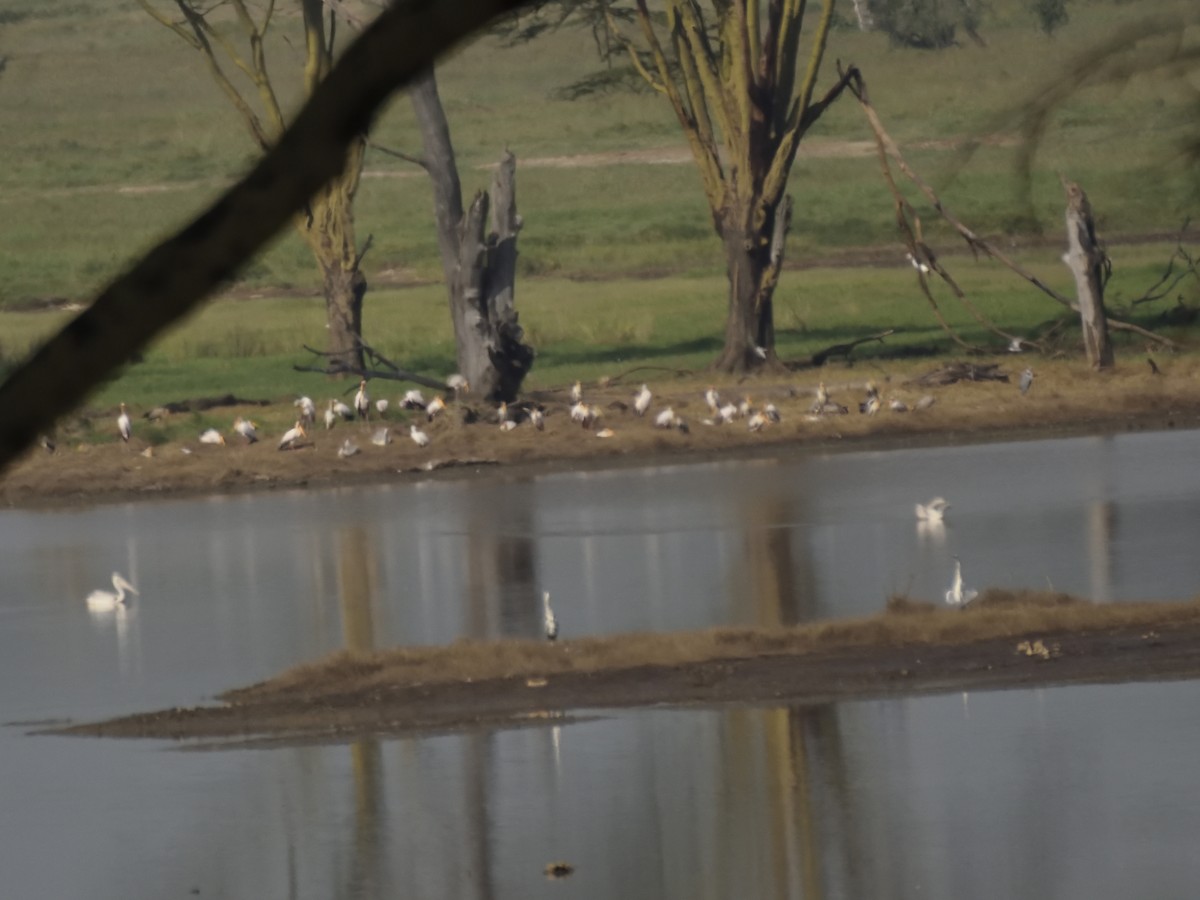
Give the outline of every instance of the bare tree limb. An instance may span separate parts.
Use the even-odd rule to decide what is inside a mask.
[[[193,310],[207,296],[227,280],[299,212],[314,193],[343,172],[349,147],[365,132],[389,95],[433,63],[437,56],[495,16],[518,5],[519,0],[457,0],[453,3],[399,2],[386,9],[347,49],[327,78],[321,81],[290,127],[241,182],[229,190],[191,224],[155,248],[102,291],[93,303],[51,338],[0,385],[0,469],[8,465],[62,414],[68,411],[151,340]]]
[[[372,141],[368,141],[368,146],[373,149],[402,160],[419,166],[427,171],[429,170],[429,163],[425,158],[408,154],[401,151],[394,150]]]

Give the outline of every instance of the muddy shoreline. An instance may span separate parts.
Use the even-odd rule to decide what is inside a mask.
[[[339,655],[264,683],[227,692],[219,705],[162,710],[95,723],[75,724],[42,732],[80,736],[214,741],[227,746],[355,739],[367,735],[398,735],[486,727],[518,727],[592,710],[735,704],[780,706],[938,693],[1200,677],[1200,602],[1175,604],[1074,604],[1069,608],[942,611],[922,605],[918,612],[776,629],[733,629],[687,635],[639,635],[584,639],[553,645],[513,642],[382,652],[369,659]]]

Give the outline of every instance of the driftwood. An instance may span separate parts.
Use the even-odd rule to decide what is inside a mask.
[[[235,406],[270,406],[271,400],[259,399],[254,400],[239,398],[232,394],[227,394],[220,396],[189,399],[161,404],[156,410],[163,410],[172,414],[207,411],[211,409]],[[150,417],[150,412],[146,412],[145,417]]]
[[[1000,371],[1000,364],[986,364],[980,365],[967,362],[953,362],[906,382],[906,384],[925,387],[950,385],[960,381],[992,381],[1009,382],[1009,375]]]
[[[335,377],[349,374],[365,379],[382,379],[412,382],[438,391],[448,391],[453,390],[442,381],[402,369],[364,342],[360,342],[363,355],[368,364],[360,367],[346,365],[338,354],[318,350],[307,345],[302,345],[307,352],[326,360],[325,366],[303,365],[293,365],[294,371],[315,373]]]
[[[1074,275],[1085,353],[1089,364],[1093,369],[1100,370],[1113,367],[1114,359],[1103,302],[1105,286],[1111,273],[1111,262],[1095,234],[1095,224],[1087,194],[1077,184],[1059,175],[1067,197],[1066,226],[1069,248],[1063,259]]]
[[[890,329],[852,341],[835,344],[825,348],[813,354],[808,358],[789,361],[784,364],[791,370],[810,368],[818,368],[824,365],[830,358],[838,356],[843,357],[848,363],[854,349],[862,344],[874,341],[882,344],[884,338],[895,333],[895,329]]]

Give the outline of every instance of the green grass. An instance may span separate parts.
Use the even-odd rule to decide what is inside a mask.
[[[725,304],[723,262],[695,169],[689,164],[554,168],[534,165],[537,158],[684,146],[667,104],[653,94],[612,94],[571,102],[555,99],[558,88],[594,67],[591,36],[568,29],[517,52],[482,37],[439,66],[439,79],[468,196],[491,178],[487,167],[506,145],[518,154],[518,202],[523,218],[517,307],[539,354],[531,386],[602,376],[639,363],[698,369],[711,360],[720,342]],[[10,0],[3,14],[0,52],[10,55],[0,91],[0,309],[45,297],[85,301],[141,252],[200,210],[254,159],[245,130],[191,52],[129,0],[82,0],[55,10],[29,0]],[[983,30],[990,44],[933,53],[894,49],[882,35],[838,30],[829,55],[862,65],[879,113],[919,170],[969,225],[1002,241],[1060,234],[1063,203],[1056,173],[1064,171],[1088,189],[1104,235],[1169,232],[1200,206],[1196,177],[1174,158],[1177,142],[1195,116],[1194,99],[1183,88],[1140,77],[1121,87],[1084,91],[1062,108],[1036,157],[1032,193],[1025,197],[1013,176],[1014,147],[989,145],[965,160],[951,150],[912,145],[1010,129],[1014,109],[1074,56],[1148,11],[1191,9],[1187,0],[1073,6],[1071,23],[1052,41],[1036,31],[1025,4],[996,0]],[[801,155],[790,182],[796,205],[787,260],[804,265],[874,247],[896,256],[895,268],[827,268],[784,272],[776,302],[781,356],[793,358],[870,331],[896,327],[887,349],[948,347],[904,263],[891,202],[873,156]],[[312,389],[314,376],[292,372],[301,344],[323,342],[323,308],[316,297],[278,297],[247,302],[218,301],[150,348],[145,361],[98,391],[92,402],[146,404],[231,390],[245,396],[278,397]],[[455,357],[442,293],[428,182],[413,167],[373,152],[356,211],[360,238],[375,236],[364,266],[374,285],[366,300],[366,335],[382,352],[421,371],[446,374]],[[978,305],[1005,327],[1021,332],[1057,315],[1057,308],[994,266],[964,259],[953,269]],[[318,282],[308,250],[294,235],[283,235],[240,274],[237,293],[315,292]],[[1168,246],[1116,246],[1117,274],[1109,296],[1119,302],[1154,280]],[[61,314],[0,313],[0,362],[8,366],[64,318]],[[813,145],[871,138],[860,111],[848,98],[834,106],[808,136]],[[375,139],[395,148],[418,149],[408,103],[401,95],[380,120]],[[277,33],[267,46],[286,103],[296,103],[295,48]],[[1069,286],[1055,249],[1013,251],[1060,288]],[[944,254],[962,245],[911,190],[928,237]],[[984,335],[952,298],[938,294],[947,315],[970,341]],[[403,290],[388,288],[385,273],[431,284]],[[1195,283],[1182,286],[1186,301],[1198,301]]]

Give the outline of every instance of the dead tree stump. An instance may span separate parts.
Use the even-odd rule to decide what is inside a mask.
[[[1067,196],[1066,222],[1068,250],[1063,259],[1074,275],[1085,351],[1089,365],[1094,369],[1100,370],[1113,367],[1114,359],[1103,302],[1103,295],[1109,265],[1108,258],[1096,236],[1091,206],[1086,194],[1077,184],[1059,175]]]

